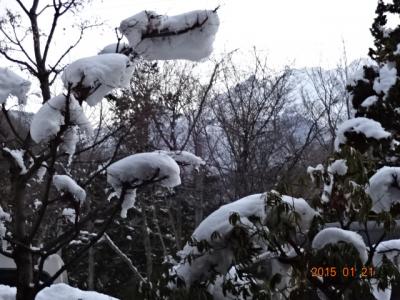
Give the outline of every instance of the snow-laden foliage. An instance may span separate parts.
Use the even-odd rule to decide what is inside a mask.
[[[246,227],[254,231],[256,226],[249,220],[249,217],[254,216],[259,218],[261,222],[264,222],[266,215],[266,194],[255,194],[243,198],[231,203],[222,206],[211,214],[204,220],[199,225],[192,234],[192,240],[199,241],[205,240],[212,245],[219,245],[220,247],[210,253],[202,254],[198,247],[187,243],[178,255],[182,258],[182,263],[178,264],[173,271],[189,286],[197,280],[205,279],[211,275],[213,268],[222,275],[226,274],[232,263],[234,256],[232,249],[230,249],[225,240],[234,227],[233,222],[230,222],[230,215],[237,214],[240,218],[240,226]],[[190,264],[187,257],[196,257]]]
[[[70,64],[64,71],[62,75],[62,80],[66,89],[71,88],[74,96],[80,101],[86,101],[90,106],[94,106],[98,103],[111,91],[116,88],[123,88],[128,87],[129,83],[135,64],[125,55],[117,53],[108,53],[79,59]]]
[[[346,134],[353,133],[362,135],[366,138],[370,138],[376,140],[389,139],[391,135],[389,132],[385,131],[380,123],[371,119],[362,117],[358,117],[344,121],[337,129],[337,135],[334,143],[335,145],[335,150],[338,151],[340,150],[340,146],[346,144],[347,140]]]
[[[53,183],[57,190],[60,192],[68,193],[72,195],[75,201],[82,203],[84,202],[86,198],[86,194],[85,190],[76,183],[73,179],[66,175],[54,175],[53,178]]]
[[[388,259],[399,268],[400,266],[400,239],[396,239],[398,240],[389,240],[381,242],[377,247],[376,246],[375,253],[373,259],[373,263],[375,267],[378,267],[382,265],[382,260],[385,255],[387,259]]]
[[[198,10],[174,16],[163,16],[151,11],[143,11],[122,21],[119,28],[122,33],[128,40],[131,48],[145,59],[152,60],[186,59],[196,61],[203,59],[209,56],[212,51],[212,45],[219,26],[219,20],[216,11]]]
[[[293,223],[293,226],[299,230],[297,232],[306,233],[310,226],[313,219],[318,213],[310,207],[304,199],[287,196],[280,196],[274,192],[276,199],[269,203],[267,193],[264,194],[259,194],[251,195],[222,206],[203,220],[193,233],[191,238],[193,243],[187,243],[179,253],[182,261],[173,268],[172,273],[177,275],[180,278],[189,286],[195,281],[209,279],[214,270],[223,276],[227,273],[230,267],[235,262],[235,253],[229,241],[234,230],[239,227],[244,229],[248,232],[249,240],[249,247],[257,245],[257,247],[266,248],[265,242],[256,233],[261,226],[264,230],[268,230],[264,224],[268,222],[269,215],[272,217],[282,213],[274,208],[280,205],[287,205],[287,211],[280,217],[282,221],[285,219]],[[203,243],[205,242],[212,248],[208,251],[204,251],[197,242]]]
[[[330,244],[335,244],[340,242],[344,242],[353,245],[357,249],[360,258],[363,263],[367,262],[368,256],[367,248],[362,238],[358,233],[351,231],[338,228],[326,228],[317,233],[312,242],[312,248],[319,250]]]
[[[31,82],[24,79],[10,70],[9,69],[0,67],[0,104],[4,104],[10,95],[14,96],[18,98],[18,103],[24,105],[26,104],[27,100],[27,94],[30,90]]]
[[[390,88],[396,83],[397,79],[397,70],[394,64],[389,64],[385,64],[379,68],[379,75],[375,80],[373,86],[373,88],[377,94],[383,93],[386,96]]]
[[[328,166],[328,172],[342,176],[344,176],[347,172],[348,168],[346,162],[346,160],[340,159],[338,160],[336,160]]]
[[[65,124],[65,115],[68,110],[69,116],[69,123],[77,126],[88,135],[92,134],[92,128],[91,124],[85,115],[82,108],[73,96],[58,95],[52,98],[44,104],[34,116],[30,128],[30,133],[33,140],[38,143],[49,140],[57,135],[60,130],[60,127]],[[69,141],[68,149],[71,150],[71,139],[67,137],[67,145]]]
[[[400,167],[388,167],[386,166],[379,169],[369,180],[369,186],[367,191],[373,203],[372,210],[377,213],[384,211],[389,211],[392,205],[400,202]]]

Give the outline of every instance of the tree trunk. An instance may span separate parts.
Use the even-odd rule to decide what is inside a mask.
[[[94,274],[95,270],[94,259],[94,248],[92,247],[90,247],[88,253],[88,289],[90,290],[94,290]]]
[[[16,300],[32,300],[35,298],[36,294],[33,283],[33,265],[32,256],[30,251],[20,246],[17,246],[15,252],[15,260],[17,267],[17,283],[16,285],[17,289],[17,293]]]
[[[25,199],[25,190],[26,186],[24,181],[13,176],[12,180],[14,183],[14,191],[15,217],[15,238],[20,244],[16,246],[14,254],[16,255],[14,259],[17,267],[17,283],[16,281],[17,293],[16,300],[32,300],[35,298],[36,292],[34,288],[33,265],[33,260],[32,253],[29,249],[28,235],[26,226]]]

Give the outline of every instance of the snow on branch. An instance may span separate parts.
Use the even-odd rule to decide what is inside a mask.
[[[179,167],[175,161],[167,155],[162,153],[153,152],[151,153],[141,153],[132,155],[124,158],[110,165],[107,169],[107,182],[113,187],[119,197],[124,186],[126,189],[122,206],[121,216],[126,217],[128,209],[134,207],[136,196],[136,188],[147,182],[157,182],[163,186],[168,187],[174,187],[181,184],[180,173]]]
[[[336,151],[340,151],[340,146],[347,143],[347,139],[346,134],[350,133],[354,133],[359,134],[365,136],[365,138],[369,138],[373,139],[378,140],[390,139],[391,135],[390,133],[384,130],[380,123],[371,119],[362,117],[359,117],[351,119],[345,121],[338,127],[337,132],[337,136],[334,143],[335,149]]]
[[[44,104],[34,116],[30,128],[30,133],[33,140],[38,143],[49,140],[57,135],[62,125],[65,125],[65,116],[67,109],[67,103],[69,103],[68,113],[69,112],[69,125],[75,125],[88,135],[91,135],[93,130],[90,122],[85,115],[82,108],[76,99],[71,95],[68,97],[64,95],[59,95],[52,98]],[[71,137],[67,135],[65,138],[66,142],[71,141]],[[71,150],[72,145],[67,145],[66,148]],[[76,138],[72,141],[76,142]]]
[[[386,256],[391,262],[395,264],[398,269],[400,268],[400,239],[396,239],[398,240],[390,240],[384,241],[380,243],[379,244],[375,250],[375,251],[373,259],[373,263],[375,267],[379,267],[382,263],[383,256]]]
[[[73,196],[74,200],[82,204],[85,200],[86,198],[86,194],[85,190],[78,185],[73,179],[66,175],[54,175],[53,178],[53,183],[56,188],[59,192],[63,192],[71,194]]]
[[[179,165],[186,166],[194,166],[197,170],[201,165],[205,165],[205,161],[201,158],[189,152],[185,151],[171,151],[157,150],[156,153],[160,153],[165,154],[169,156],[175,160]]]
[[[12,95],[18,98],[18,103],[24,105],[27,103],[27,98],[26,94],[30,91],[31,82],[22,78],[10,70],[5,68],[0,68],[0,104],[4,104],[10,95]]]
[[[20,170],[20,174],[25,174],[27,171],[24,161],[24,159],[23,159],[25,151],[23,150],[16,150],[18,149],[12,150],[6,147],[4,148],[3,149],[3,156],[6,152],[7,154],[7,155],[13,159],[14,163]]]
[[[119,28],[121,32],[128,40],[131,48],[145,59],[152,60],[184,59],[198,61],[210,55],[212,51],[212,47],[219,24],[219,20],[216,10],[198,10],[174,16],[159,15],[151,11],[143,11],[133,16],[122,21]]]
[[[312,248],[320,250],[329,244],[335,244],[340,242],[344,242],[353,245],[357,249],[360,258],[363,263],[367,263],[368,257],[367,248],[362,238],[358,233],[351,231],[338,228],[325,228],[319,232],[314,238],[312,242]]]
[[[64,71],[62,75],[62,80],[65,88],[72,88],[72,91],[75,98],[81,102],[86,101],[90,106],[94,106],[102,100],[104,96],[114,89],[117,88],[124,88],[128,86],[134,69],[134,63],[125,55],[117,53],[107,53],[105,54],[79,59],[69,65]]]
[[[384,211],[390,211],[391,206],[397,203],[400,203],[400,167],[388,167],[386,166],[379,169],[369,180],[369,186],[367,192],[372,200],[373,204],[371,210],[377,213]]]

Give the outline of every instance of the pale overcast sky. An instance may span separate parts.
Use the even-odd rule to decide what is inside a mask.
[[[327,67],[331,67],[335,65],[342,53],[342,41],[345,42],[348,57],[350,61],[367,55],[368,47],[372,46],[372,39],[369,29],[373,21],[377,0],[227,0],[205,0],[201,1],[187,0],[95,0],[90,14],[95,14],[101,19],[107,20],[109,27],[104,29],[105,39],[113,39],[113,27],[117,26],[121,20],[145,9],[152,10],[162,14],[176,14],[190,10],[203,8],[212,9],[220,5],[219,15],[221,23],[215,45],[215,52],[219,53],[239,48],[245,50],[255,46],[269,56],[268,62],[277,67],[294,63],[296,67],[312,66],[321,65]],[[101,48],[100,44],[97,49]]]
[[[343,51],[342,40],[345,44],[349,61],[367,55],[368,47],[372,46],[372,40],[369,29],[373,21],[377,0],[222,0],[205,0],[201,1],[189,0],[93,0],[91,6],[84,11],[84,15],[91,19],[95,17],[107,23],[102,29],[87,35],[78,51],[73,52],[67,59],[72,61],[81,57],[93,55],[104,46],[115,41],[114,28],[119,25],[120,21],[145,9],[153,10],[161,14],[175,14],[196,9],[212,9],[220,5],[219,13],[221,25],[215,41],[215,54],[231,51],[238,48],[244,51],[249,50],[254,46],[260,51],[268,56],[268,60],[271,66],[278,68],[287,65],[298,67],[315,66],[334,67]],[[59,47],[63,49],[69,46],[73,38],[67,35],[57,41]],[[7,6],[15,7],[15,0],[0,0],[0,13]],[[29,6],[32,0],[23,0]],[[71,21],[67,20],[66,25]]]

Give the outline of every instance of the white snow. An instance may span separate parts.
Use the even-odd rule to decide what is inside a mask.
[[[4,104],[10,95],[17,96],[19,104],[25,105],[27,101],[27,97],[26,94],[30,91],[31,82],[24,79],[10,70],[9,69],[0,67],[0,104]]]
[[[85,100],[90,106],[94,106],[98,103],[111,91],[116,88],[124,88],[129,86],[131,76],[134,69],[134,65],[127,56],[117,53],[107,53],[105,54],[88,57],[77,60],[69,65],[64,71],[62,75],[62,80],[66,89],[70,85],[78,90],[83,90],[78,86],[82,85],[84,89],[89,89],[89,95]],[[79,91],[73,91],[78,100]]]
[[[378,140],[383,139],[388,139],[391,135],[390,133],[384,130],[380,123],[371,119],[362,117],[358,117],[344,121],[343,123],[339,125],[337,131],[337,135],[334,144],[336,151],[340,151],[339,146],[348,142],[344,132],[353,132],[357,133],[362,134],[367,138],[373,138]]]
[[[110,165],[107,169],[107,180],[109,184],[113,186],[115,190],[121,190],[123,182],[135,186],[145,181],[152,180],[160,180],[160,184],[167,187],[173,187],[178,185],[181,183],[180,176],[180,169],[176,162],[170,157],[164,154],[155,152],[151,153],[139,153],[124,158]]]
[[[196,168],[200,167],[201,165],[205,165],[205,161],[201,158],[189,152],[185,151],[172,151],[158,150],[154,152],[166,154],[167,155],[174,159],[174,160],[180,164],[185,165],[191,165],[195,167]]]
[[[76,214],[75,209],[71,208],[64,208],[62,212],[62,214],[69,222],[74,223],[75,223]]]
[[[27,171],[24,161],[23,157],[25,152],[24,150],[15,149],[11,150],[9,148],[5,147],[3,150],[9,153],[13,158],[16,164],[17,164],[21,171],[20,170],[20,174],[25,174]]]
[[[399,55],[400,53],[400,42],[398,45],[397,43],[396,50],[392,53],[395,55]]]
[[[379,68],[379,77],[376,78],[373,85],[373,88],[379,95],[382,91],[386,96],[389,90],[395,83],[397,79],[397,71],[396,67],[388,64],[385,64]]]
[[[3,300],[15,300],[16,293],[16,289],[17,288],[4,285],[0,285],[0,299]]]
[[[365,99],[361,104],[362,107],[367,108],[373,105],[378,101],[378,97],[374,95],[372,96],[370,96]]]
[[[79,140],[78,131],[78,127],[76,126],[72,126],[67,129],[63,135],[62,140],[63,138],[63,142],[60,147],[62,152],[67,153],[69,156],[69,162],[70,164],[73,155],[75,154],[76,146]]]
[[[67,97],[64,95],[59,95],[52,98],[44,104],[34,116],[30,128],[30,133],[33,140],[38,143],[43,141],[47,141],[56,135],[60,131],[60,127],[65,122],[63,114],[65,114],[67,105]],[[92,128],[90,123],[83,112],[82,108],[76,99],[71,94],[69,101],[70,124],[79,126],[80,129],[88,135],[92,134]]]
[[[240,199],[231,203],[222,206],[212,213],[200,223],[191,236],[199,241],[204,240],[210,241],[212,233],[216,231],[222,236],[224,236],[231,231],[233,227],[229,222],[229,218],[232,213],[237,213],[241,217],[241,221],[244,225],[255,226],[247,218],[251,216],[256,216],[263,220],[266,218],[265,205],[266,207],[266,194],[255,194]]]
[[[384,211],[389,211],[392,205],[400,202],[400,167],[388,167],[386,166],[379,169],[369,180],[369,186],[367,192],[372,200],[373,205],[371,210],[377,213]]]
[[[332,164],[330,164],[328,168],[328,172],[342,176],[344,176],[347,172],[348,168],[346,162],[346,160],[340,159],[339,160],[335,160]]]
[[[295,198],[290,196],[282,195],[281,197],[282,201],[289,205],[289,210],[290,208],[289,216],[292,212],[296,212],[297,216],[300,218],[296,220],[300,230],[300,232],[304,233],[308,231],[309,228],[314,217],[318,215],[318,214],[307,202],[307,201],[302,198]]]
[[[396,239],[398,240],[390,240],[384,241],[380,243],[379,244],[375,250],[374,256],[373,259],[373,263],[375,267],[379,267],[382,263],[382,260],[384,255],[398,268],[400,267],[400,239]]]
[[[118,299],[107,295],[98,293],[93,291],[83,291],[79,289],[75,288],[63,283],[58,283],[60,284],[55,284],[48,287],[39,292],[35,299],[36,300],[79,300],[118,300]]]
[[[156,181],[163,186],[171,188],[181,184],[180,174],[180,170],[175,160],[163,153],[151,152],[153,153],[139,153],[124,158],[110,165],[107,169],[107,181],[114,189],[117,195],[119,197],[124,184],[129,186],[126,191],[122,205],[121,217],[125,218],[127,214],[127,210],[134,207],[136,196],[136,187],[144,182],[149,180]]]
[[[366,263],[368,257],[367,248],[362,238],[358,233],[351,231],[345,230],[338,228],[326,228],[317,233],[312,242],[312,248],[320,250],[329,244],[335,244],[339,242],[344,242],[353,245],[357,250],[362,263]]]
[[[122,204],[121,215],[122,218],[126,218],[127,216],[127,211],[135,206],[136,194],[136,189],[130,189],[128,190],[127,190]]]
[[[174,16],[163,16],[151,11],[143,11],[133,16],[122,21],[119,28],[123,35],[125,35],[134,51],[146,59],[151,60],[185,59],[189,60],[198,61],[209,56],[212,51],[212,45],[219,26],[219,20],[216,12],[203,10],[194,11]]]
[[[42,182],[45,175],[47,171],[47,163],[45,162],[43,162],[41,166],[38,170],[36,174],[37,178],[37,182]]]
[[[227,272],[233,260],[234,256],[232,250],[224,242],[224,238],[233,228],[229,221],[230,214],[236,213],[240,216],[241,226],[247,226],[251,229],[255,229],[254,224],[247,218],[251,216],[257,216],[263,221],[266,216],[265,208],[266,204],[266,194],[255,194],[243,198],[231,203],[224,205],[209,215],[206,219],[202,221],[192,234],[192,238],[198,241],[203,240],[208,241],[212,245],[223,244],[211,253],[205,253],[195,259],[189,264],[185,258],[191,255],[198,255],[200,254],[196,246],[191,246],[189,243],[184,246],[183,250],[178,253],[182,258],[182,262],[175,266],[173,271],[181,278],[185,281],[186,285],[190,286],[193,282],[209,275],[212,268],[223,275]],[[218,232],[221,238],[212,240],[211,236],[214,232]]]
[[[53,183],[56,188],[59,192],[64,192],[69,193],[73,196],[76,201],[82,203],[84,202],[86,198],[86,194],[85,190],[78,185],[73,179],[66,175],[54,175],[53,178]]]
[[[249,217],[254,216],[259,218],[263,225],[268,217],[268,213],[273,213],[267,203],[267,193],[251,195],[222,206],[211,214],[204,220],[200,224],[195,230],[192,235],[193,239],[198,241],[205,240],[215,248],[211,252],[203,253],[199,253],[198,248],[188,243],[178,254],[182,257],[183,261],[179,264],[175,266],[173,271],[189,285],[194,281],[207,277],[211,270],[213,268],[223,275],[227,272],[232,263],[234,256],[232,250],[225,239],[234,227],[229,221],[230,216],[234,213],[240,215],[240,221],[237,225],[245,227],[251,232],[254,231],[259,224],[256,225],[250,221]],[[288,203],[289,209],[288,215],[291,215],[293,211],[298,214],[297,224],[301,232],[306,232],[317,212],[311,208],[305,200],[286,196],[281,196],[282,202]],[[192,255],[196,256],[200,255],[189,264],[185,258]],[[213,236],[216,231],[220,237]],[[253,241],[257,244],[257,238]]]
[[[100,55],[110,53],[120,53],[129,48],[129,45],[125,43],[121,42],[119,44],[117,43],[113,43],[106,46],[98,53]],[[117,48],[118,46],[118,50],[117,52]]]
[[[315,167],[308,166],[307,169],[307,175],[308,173],[310,177],[312,182],[314,183],[315,181],[314,173],[321,172],[319,173],[323,173],[324,172],[324,168],[322,164],[319,164]]]

